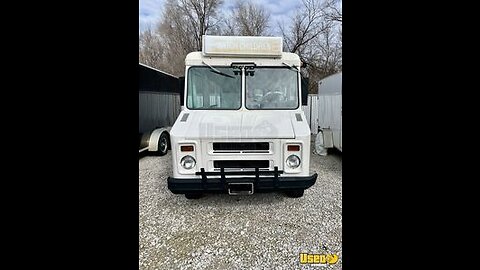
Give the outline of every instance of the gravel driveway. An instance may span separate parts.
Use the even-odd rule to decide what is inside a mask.
[[[139,159],[139,269],[318,269],[320,267],[299,265],[299,253],[333,253],[339,255],[339,261],[326,269],[342,269],[342,160],[341,153],[335,152],[324,157],[311,153],[311,169],[319,174],[316,184],[305,191],[304,197],[298,198],[289,198],[281,193],[257,193],[250,196],[231,196],[224,194],[209,194],[197,200],[188,200],[182,195],[172,194],[167,188],[167,179],[172,170],[170,150],[167,155],[162,157],[145,156]]]

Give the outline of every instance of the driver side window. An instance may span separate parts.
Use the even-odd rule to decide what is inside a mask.
[[[297,77],[298,73],[288,68],[280,67],[257,67],[252,75],[246,77],[246,109],[293,109],[298,108],[298,94]]]

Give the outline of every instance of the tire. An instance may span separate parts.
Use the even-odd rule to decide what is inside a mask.
[[[166,154],[168,151],[168,147],[169,143],[168,134],[165,132],[163,132],[160,137],[158,141],[158,148],[156,153],[158,156],[162,156]]]
[[[186,193],[185,196],[187,199],[198,199],[202,197],[202,194],[200,193]]]
[[[298,198],[303,196],[304,194],[304,189],[299,189],[301,190],[292,190],[286,191],[286,195],[289,197],[294,198]]]

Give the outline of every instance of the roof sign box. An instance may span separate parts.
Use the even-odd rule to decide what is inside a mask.
[[[203,43],[202,54],[205,56],[235,56],[242,57],[240,56],[255,57],[281,57],[283,48],[283,42],[282,37],[269,37],[247,36],[215,36],[203,35]]]

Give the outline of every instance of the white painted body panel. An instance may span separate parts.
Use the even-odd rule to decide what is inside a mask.
[[[170,139],[172,144],[173,178],[200,178],[194,174],[202,167],[207,171],[214,171],[213,160],[270,160],[270,171],[275,165],[286,172],[281,176],[311,176],[309,169],[310,153],[310,130],[304,114],[301,110],[283,111],[278,110],[272,111],[198,111],[185,109],[180,115],[170,131]],[[267,153],[214,153],[211,145],[215,142],[270,142],[271,150]],[[285,160],[289,154],[286,150],[286,143],[295,143],[301,145],[301,152],[297,153],[301,159],[301,166],[292,171],[285,166]],[[197,160],[196,169],[187,171],[180,166],[180,159],[187,154],[192,156]],[[180,145],[194,145],[194,152],[180,152]],[[302,122],[297,121],[295,114],[301,114]],[[185,113],[189,114],[186,122],[181,121]],[[253,118],[263,121],[245,121]]]
[[[297,54],[283,52],[281,57],[271,58],[257,58],[235,57],[216,57],[202,56],[202,52],[190,52],[186,57],[185,63],[188,70],[188,66],[203,65],[202,61],[213,66],[230,66],[232,62],[255,62],[259,66],[283,66],[282,62],[291,65],[300,66],[300,59]]]
[[[203,110],[193,111],[188,111],[189,116],[187,122],[176,122],[173,128],[174,136],[180,136],[189,139],[233,139],[256,138],[260,139],[267,138],[278,138],[291,139],[295,138],[293,127],[290,118],[291,112],[285,111],[220,111]],[[182,117],[186,110],[179,115]]]

